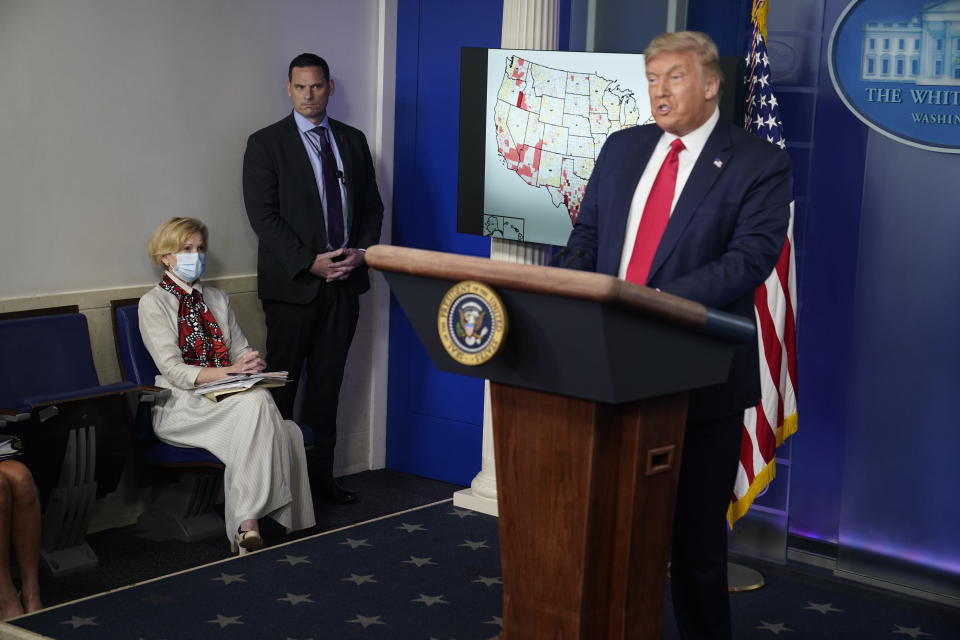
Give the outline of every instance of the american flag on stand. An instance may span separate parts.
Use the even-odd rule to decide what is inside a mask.
[[[797,430],[796,299],[795,267],[793,245],[793,209],[792,205],[786,242],[773,272],[755,292],[755,314],[757,322],[761,377],[761,402],[744,413],[744,428],[738,473],[727,516],[730,526],[746,513],[755,499],[776,476],[776,448]],[[752,36],[746,55],[746,97],[745,129],[784,149],[785,144],[777,99],[773,94],[766,45],[767,0],[754,0],[751,15]]]

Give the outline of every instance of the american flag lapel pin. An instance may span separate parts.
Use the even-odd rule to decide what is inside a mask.
[[[716,158],[713,162],[714,166],[718,168],[722,168],[723,164],[723,162],[718,158]]]

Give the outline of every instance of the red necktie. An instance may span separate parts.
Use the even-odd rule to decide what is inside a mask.
[[[651,264],[669,219],[674,196],[678,171],[678,153],[686,148],[678,137],[671,143],[671,147],[656,177],[644,207],[626,274],[626,280],[637,284],[646,285]]]

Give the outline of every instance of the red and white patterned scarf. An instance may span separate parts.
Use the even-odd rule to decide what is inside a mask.
[[[189,293],[176,284],[167,274],[158,285],[178,298],[179,306],[177,317],[178,325],[178,340],[184,364],[208,367],[227,367],[231,364],[227,347],[225,343],[222,331],[216,319],[209,310],[199,290],[195,289]]]

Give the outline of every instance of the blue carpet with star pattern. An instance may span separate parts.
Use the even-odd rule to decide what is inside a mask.
[[[453,507],[449,501],[282,545],[19,618],[13,624],[50,637],[68,639],[141,638],[145,640],[206,638],[255,639],[318,639],[425,638],[450,639],[489,638],[500,631],[501,592],[496,518]]]
[[[502,591],[496,518],[456,508],[447,500],[350,527],[340,529],[64,605],[16,619],[12,624],[51,638],[76,639],[187,640],[195,638],[306,640],[336,639],[457,640],[487,639],[500,631]],[[960,636],[960,612],[840,582],[824,575],[763,566],[767,587],[731,596],[735,639],[744,640],[787,638],[794,640],[906,638],[957,640]],[[668,599],[663,638],[677,639]]]

